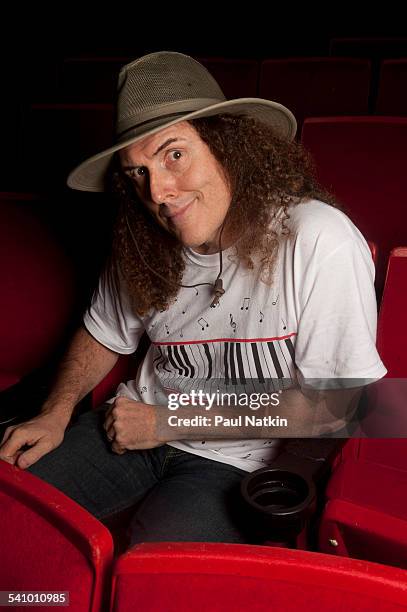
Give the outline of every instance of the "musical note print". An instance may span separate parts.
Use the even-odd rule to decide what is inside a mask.
[[[259,322],[262,323],[264,319],[264,315],[262,311],[259,311],[260,317]]]
[[[170,333],[169,328],[167,324],[164,325],[166,330],[167,335],[171,334]]]
[[[186,314],[187,310],[187,306],[186,305],[182,311],[182,314]]]
[[[237,324],[236,323],[233,319],[233,317],[231,313],[230,316],[230,326],[233,328],[234,334],[236,331]]]
[[[272,304],[274,307],[277,303],[279,298],[279,296],[278,294],[274,301],[272,301]]]
[[[209,323],[203,318],[201,317],[197,322],[201,327],[202,331],[204,331],[205,327],[209,327]]]
[[[154,329],[154,327],[155,327],[157,322],[153,322],[155,323],[152,323],[151,327],[150,325],[150,330]]]
[[[183,330],[181,329],[180,333],[180,337],[183,338],[184,337],[183,332]]]
[[[283,320],[285,319],[281,319],[281,320],[283,324],[283,330],[286,330],[287,329],[286,322]]]
[[[249,307],[250,298],[247,297],[243,299],[243,301],[242,305],[240,309],[243,310],[245,309],[246,311],[250,308]]]
[[[199,294],[199,292],[197,288],[195,288],[196,292],[196,296],[200,295]]]
[[[141,395],[146,392],[147,392],[147,387],[145,386],[143,386],[140,391],[140,393]]]

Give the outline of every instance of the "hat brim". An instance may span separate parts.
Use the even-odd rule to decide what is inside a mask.
[[[271,126],[278,137],[291,141],[295,137],[297,125],[294,115],[285,107],[277,102],[255,98],[242,98],[226,101],[209,106],[194,112],[187,113],[169,121],[167,117],[157,126],[146,126],[146,130],[87,159],[74,169],[68,176],[67,183],[70,188],[82,191],[99,192],[105,191],[105,177],[114,153],[136,142],[149,135],[155,134],[163,129],[181,122],[197,118],[213,116],[221,113],[244,114],[258,119]]]

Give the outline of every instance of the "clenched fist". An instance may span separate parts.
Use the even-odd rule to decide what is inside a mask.
[[[123,454],[127,450],[148,449],[157,447],[162,445],[167,441],[158,438],[158,420],[160,407],[132,400],[122,397],[118,397],[107,411],[104,426],[108,438],[112,443],[112,450],[118,454]]]

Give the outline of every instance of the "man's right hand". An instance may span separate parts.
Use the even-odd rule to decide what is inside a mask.
[[[30,466],[40,459],[44,455],[56,448],[62,443],[67,423],[63,421],[59,415],[45,414],[41,414],[26,422],[6,428],[0,448],[0,459],[24,469]]]

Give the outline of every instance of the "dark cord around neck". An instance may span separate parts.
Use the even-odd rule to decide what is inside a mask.
[[[225,223],[225,220],[222,224],[219,236],[219,272],[214,283],[200,283],[192,285],[187,285],[180,283],[175,283],[179,286],[185,288],[194,288],[206,285],[213,287],[215,295],[211,303],[211,307],[215,307],[218,305],[220,298],[225,292],[223,288],[223,283],[221,276],[223,268],[222,247],[221,245],[222,235]],[[175,284],[155,270],[147,263],[142,255],[128,219],[127,212],[125,214],[126,223],[130,234],[139,256],[144,265],[154,274],[166,283],[172,285]]]

